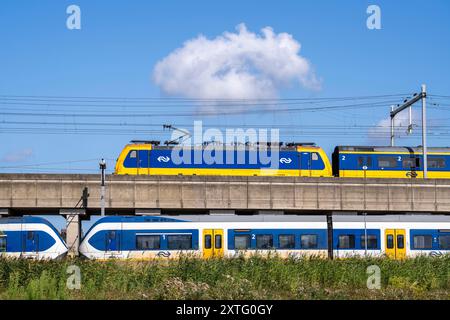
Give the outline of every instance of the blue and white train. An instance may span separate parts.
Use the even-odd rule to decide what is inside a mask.
[[[0,219],[0,257],[20,258],[41,259],[55,259],[63,256],[67,253],[68,249],[64,241],[54,226],[45,219],[38,217],[24,216],[26,217],[18,217],[4,218]]]
[[[216,257],[231,257],[241,254],[247,255],[256,254],[267,255],[275,252],[283,257],[294,256],[346,257],[351,256],[385,256],[396,259],[401,259],[418,255],[442,255],[450,253],[450,216],[334,216],[331,224],[326,217],[316,216],[184,216],[182,220],[165,217],[126,216],[112,216],[100,219],[89,229],[80,246],[80,253],[90,259],[105,259],[112,258],[129,259],[174,258],[183,253],[203,258]]]

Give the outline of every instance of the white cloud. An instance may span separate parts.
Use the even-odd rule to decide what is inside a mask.
[[[239,24],[236,33],[226,32],[213,39],[208,39],[202,35],[185,42],[182,47],[175,50],[155,65],[153,73],[154,82],[160,87],[163,92],[169,95],[200,99],[248,99],[277,98],[280,89],[294,84],[309,89],[316,90],[320,89],[320,83],[315,74],[309,61],[300,55],[301,44],[288,33],[274,33],[271,27],[262,28],[261,35],[248,31],[244,24]]]
[[[16,151],[5,154],[1,159],[2,162],[14,163],[18,162],[22,162],[28,160],[33,154],[33,150],[29,148],[28,148]]]

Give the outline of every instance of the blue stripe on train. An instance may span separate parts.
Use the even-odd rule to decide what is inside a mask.
[[[6,242],[6,252],[41,252],[47,250],[53,246],[57,242],[52,236],[47,233],[43,231],[0,231],[1,240],[3,243]]]
[[[110,250],[111,251],[116,251],[120,250],[129,251],[137,250],[136,237],[138,235],[145,235],[160,234],[160,248],[153,250],[169,250],[168,245],[167,236],[169,235],[188,234],[192,236],[192,250],[198,250],[199,246],[199,233],[197,229],[176,229],[166,230],[154,229],[132,230],[115,230],[111,229],[109,230],[102,230],[97,232],[90,238],[88,242],[91,246],[100,251]],[[139,251],[143,251],[140,248]]]
[[[138,155],[139,159],[134,158],[130,158],[131,151],[124,160],[124,167],[129,168],[137,168],[139,162],[139,168],[194,168],[227,169],[249,169],[272,168],[286,170],[298,170],[302,167],[313,170],[322,170],[326,167],[320,156],[318,160],[310,161],[311,168],[308,168],[308,162],[300,160],[301,153],[294,151],[281,151],[277,154],[270,151],[271,150],[261,152],[255,151],[217,150],[219,151],[191,150],[186,151],[188,156],[184,158],[183,150],[178,151],[166,150],[139,150]],[[309,158],[310,152],[304,154]]]

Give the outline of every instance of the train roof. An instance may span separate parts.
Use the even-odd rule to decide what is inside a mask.
[[[266,149],[273,145],[269,143],[235,144],[226,144],[218,142],[211,142],[205,143],[201,145],[160,145],[158,141],[154,141],[132,140],[127,146],[142,145],[151,145],[152,150],[170,150],[176,147],[181,148],[196,149],[200,150],[211,146],[227,150],[237,150],[235,149],[249,150]],[[314,148],[321,149],[315,143],[311,142],[292,142],[286,143],[280,142],[272,146],[279,146],[280,150],[296,150],[300,146],[310,148]]]
[[[53,226],[49,221],[45,219],[40,217],[28,216],[22,216],[18,217],[8,217],[0,218],[0,223],[2,224],[6,224],[25,223],[40,223],[53,227]]]
[[[340,152],[344,151],[367,152],[403,152],[420,153],[424,152],[422,146],[414,147],[401,146],[397,147],[385,146],[337,146],[334,150]],[[427,147],[428,152],[439,153],[446,153],[450,152],[450,147]]]
[[[450,222],[450,215],[417,215],[369,215],[365,216],[345,215],[333,215],[333,222],[387,222]]]

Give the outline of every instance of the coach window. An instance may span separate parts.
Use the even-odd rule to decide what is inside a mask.
[[[221,249],[222,247],[222,235],[215,235],[215,246],[214,244],[215,249]]]
[[[279,248],[282,249],[291,249],[295,248],[295,236],[292,234],[288,235],[279,235],[279,239],[278,237],[279,243]]]
[[[413,242],[414,248],[415,249],[431,249],[432,247],[432,236],[430,235],[416,235],[418,236],[414,236]]]
[[[440,235],[439,238],[439,249],[444,250],[450,250],[450,235]]]
[[[354,249],[355,247],[355,236],[353,235],[340,235],[339,237],[338,248],[341,249]]]
[[[245,250],[250,248],[250,235],[235,235],[234,238],[234,246],[236,250]]]
[[[301,248],[304,249],[313,249],[317,248],[318,244],[318,239],[317,235],[311,234],[309,235],[301,235]]]
[[[367,249],[376,249],[378,246],[378,240],[376,235],[367,235],[367,245]],[[361,239],[361,246],[363,249],[366,248],[366,236],[362,234]]]
[[[6,252],[7,244],[7,240],[6,236],[0,236],[0,252]]]
[[[394,243],[393,239],[394,241],[393,235],[387,235],[387,248],[389,249],[393,249],[394,247]]]
[[[211,249],[212,245],[212,241],[210,240],[212,240],[211,235],[205,235],[204,242],[205,240],[205,249]]]
[[[269,249],[273,247],[273,236],[271,235],[257,235],[256,238],[256,245],[257,249]]]
[[[365,166],[367,166],[369,169],[372,165],[372,161],[371,157],[358,157],[358,167],[361,168]]]
[[[192,249],[192,235],[168,235],[167,237],[168,245],[168,249],[171,250],[188,250]]]
[[[156,250],[160,249],[160,236],[158,235],[137,235],[136,238],[136,248],[139,250]]]
[[[404,236],[402,235],[397,235],[397,248],[400,249],[404,249]]]
[[[402,161],[402,167],[405,169],[416,168],[420,168],[421,164],[420,158],[404,158]]]
[[[378,167],[385,168],[396,168],[397,166],[397,158],[395,157],[378,157]]]
[[[444,158],[430,157],[428,159],[428,168],[445,168],[446,166],[445,160]]]

